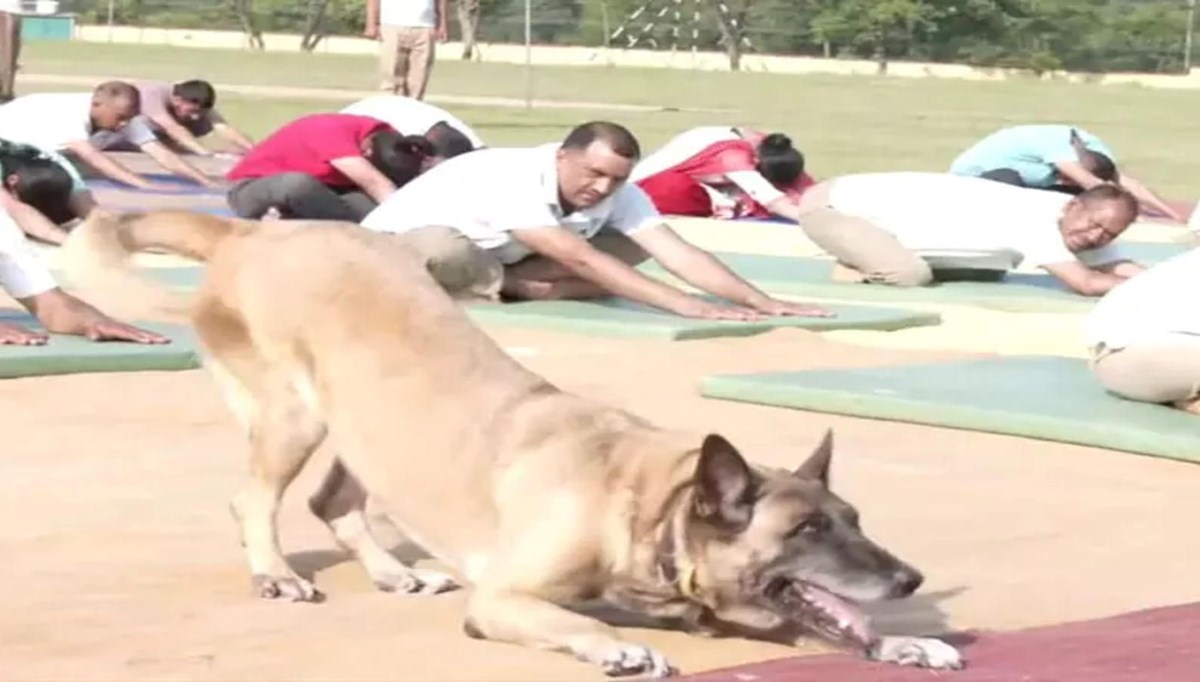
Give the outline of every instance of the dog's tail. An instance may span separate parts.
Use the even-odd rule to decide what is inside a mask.
[[[68,246],[80,256],[95,262],[110,264],[125,263],[134,253],[146,251],[165,251],[197,261],[208,261],[226,238],[255,231],[261,223],[251,221],[231,220],[205,214],[180,211],[160,211],[144,213],[125,213],[95,209],[82,224],[72,231]]]
[[[96,291],[108,290],[125,305],[136,300],[139,309],[152,308],[158,312],[183,313],[193,297],[168,287],[133,265],[133,254],[150,251],[165,252],[201,262],[207,262],[228,238],[255,232],[261,224],[254,221],[229,220],[203,214],[180,211],[131,212],[127,213],[94,209],[85,221],[74,229],[59,253],[59,266],[70,284]]]

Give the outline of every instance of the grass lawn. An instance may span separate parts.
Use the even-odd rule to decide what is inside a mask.
[[[558,139],[570,125],[591,118],[609,118],[629,125],[650,149],[681,130],[698,125],[736,123],[789,132],[806,154],[810,169],[819,176],[875,170],[943,170],[959,150],[996,127],[1027,122],[1070,122],[1100,135],[1116,149],[1122,167],[1168,195],[1189,199],[1200,195],[1200,143],[1195,117],[1200,108],[1200,91],[1157,90],[1135,86],[1072,85],[1022,80],[999,83],[889,78],[691,72],[678,70],[593,67],[535,67],[536,98],[655,105],[688,109],[726,109],[719,114],[689,111],[635,112],[447,106],[471,124],[492,144],[536,143]],[[291,53],[261,53],[169,47],[34,42],[24,46],[23,71],[33,74],[67,74],[178,79],[201,77],[220,83],[369,89],[374,81],[374,60],[370,57]],[[523,98],[526,87],[523,66],[447,61],[436,64],[430,93]],[[337,104],[327,100],[260,99],[229,95],[221,97],[221,108],[230,119],[259,136],[298,114],[332,109]],[[31,86],[21,91],[49,89]]]

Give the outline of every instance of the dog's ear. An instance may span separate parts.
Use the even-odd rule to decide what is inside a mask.
[[[829,489],[829,472],[833,451],[833,434],[832,429],[828,429],[820,442],[806,461],[797,468],[794,473],[798,477],[821,482],[825,488]]]
[[[704,439],[695,473],[696,490],[694,509],[698,516],[724,529],[736,532],[748,525],[752,516],[753,506],[752,475],[747,463],[733,445],[719,435],[711,434]]]

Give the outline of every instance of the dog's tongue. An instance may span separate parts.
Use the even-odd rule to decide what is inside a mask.
[[[852,603],[822,588],[807,583],[802,586],[803,595],[809,602],[826,612],[841,628],[854,637],[863,645],[870,645],[876,640],[877,636],[872,627],[866,614],[858,607]]]

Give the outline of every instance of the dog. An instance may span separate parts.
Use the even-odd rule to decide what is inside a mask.
[[[204,280],[191,304],[191,318],[223,398],[249,436],[251,479],[233,501],[255,593],[264,598],[314,602],[322,594],[289,566],[278,544],[275,514],[289,484],[320,444],[329,440],[336,458],[308,505],[383,591],[427,595],[471,585],[463,628],[467,636],[568,653],[613,675],[669,676],[679,672],[662,654],[620,637],[616,629],[580,611],[595,599],[689,632],[791,641],[816,636],[871,659],[937,669],[962,668],[960,652],[940,640],[879,635],[856,603],[908,597],[922,584],[923,575],[863,535],[855,508],[830,490],[831,432],[794,472],[752,465],[721,435],[667,431],[624,411],[563,391],[516,362],[468,319],[457,296],[448,295],[421,256],[399,238],[340,223],[230,220],[184,212],[117,214],[97,211],[70,235],[63,260],[69,270],[127,268],[130,254],[155,248],[207,262]],[[413,568],[390,554],[373,537],[364,511],[369,494],[384,502],[396,525],[456,574]]]

